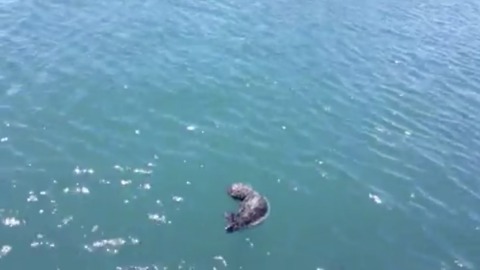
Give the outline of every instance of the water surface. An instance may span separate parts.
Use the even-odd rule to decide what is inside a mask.
[[[0,1],[0,178],[0,269],[19,269],[286,269],[365,270],[376,269],[475,269],[480,267],[480,186],[479,182],[480,146],[480,5],[475,1],[391,1],[383,0],[349,1],[150,1],[12,1]],[[256,229],[225,235],[223,213],[237,207],[224,191],[234,181],[247,181],[268,197],[273,209],[268,220]]]

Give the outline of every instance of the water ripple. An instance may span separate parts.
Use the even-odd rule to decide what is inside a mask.
[[[401,2],[369,1],[362,3],[325,1],[293,3],[186,1],[146,1],[140,2],[0,2],[0,49],[6,55],[0,62],[0,110],[2,114],[0,134],[2,204],[0,232],[7,232],[0,253],[1,262],[18,261],[9,268],[29,268],[19,260],[23,247],[46,250],[43,254],[76,260],[69,247],[84,251],[87,259],[103,253],[113,255],[124,251],[121,261],[112,261],[119,269],[210,268],[311,268],[340,261],[346,265],[326,268],[389,268],[392,260],[413,263],[400,265],[407,269],[474,268],[479,265],[472,249],[460,242],[473,243],[477,234],[467,238],[480,224],[475,208],[480,198],[477,180],[480,142],[479,138],[478,49],[480,40],[471,33],[477,33],[479,4],[472,2]],[[241,245],[228,245],[234,239],[220,237],[223,206],[212,194],[223,194],[223,187],[234,179],[253,182],[270,196],[276,206],[294,216],[285,219],[284,211],[277,212],[269,230],[254,230]],[[42,269],[61,268],[45,260]],[[103,267],[93,259],[91,268]],[[308,210],[320,207],[321,215]],[[360,251],[349,254],[342,250]]]

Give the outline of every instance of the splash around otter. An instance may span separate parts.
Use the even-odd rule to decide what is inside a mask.
[[[232,233],[240,230],[258,225],[264,221],[268,216],[270,209],[269,203],[267,199],[256,191],[249,185],[244,183],[233,183],[227,190],[228,195],[234,199],[240,202],[240,206],[236,213],[225,213],[225,217],[227,222],[225,229],[226,233]]]

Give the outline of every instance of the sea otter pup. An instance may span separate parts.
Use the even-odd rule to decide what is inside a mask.
[[[227,221],[227,225],[225,228],[226,232],[230,233],[249,227],[255,226],[261,223],[267,218],[269,210],[269,205],[267,199],[262,196],[249,185],[242,183],[234,183],[228,188],[227,193],[234,199],[240,201],[240,207],[236,213],[225,213],[225,217]]]

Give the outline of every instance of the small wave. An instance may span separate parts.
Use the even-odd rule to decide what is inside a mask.
[[[139,168],[135,168],[133,171],[134,173],[141,174],[151,174],[154,172],[151,170]]]
[[[90,190],[86,187],[84,186],[80,186],[78,183],[77,186],[76,186],[72,188],[67,187],[63,189],[63,193],[81,194],[87,195],[90,194]]]
[[[430,193],[426,191],[422,188],[420,186],[416,186],[416,190],[421,197],[425,199],[432,204],[436,206],[450,214],[455,214],[457,211],[448,206],[448,205],[439,199],[435,197]]]
[[[372,199],[375,203],[380,204],[382,204],[382,201],[378,195],[373,194],[369,193],[369,195],[368,195],[370,199]]]
[[[131,236],[130,236],[126,239],[120,237],[118,238],[105,239],[96,241],[90,244],[85,245],[84,247],[87,251],[92,252],[99,250],[105,251],[105,252],[113,254],[117,254],[118,253],[120,248],[126,245],[138,245],[140,241],[139,239]]]
[[[85,174],[93,174],[95,171],[91,168],[87,168],[81,169],[77,166],[73,171],[76,175]]]
[[[169,268],[165,266],[156,265],[136,266],[133,265],[129,266],[118,266],[114,269],[117,270],[165,270]],[[189,270],[191,269],[192,270],[196,268],[191,267],[189,268]],[[183,269],[181,268],[180,268],[178,269]]]
[[[153,173],[153,170],[149,169],[141,168],[132,168],[127,166],[123,167],[117,164],[118,165],[114,165],[113,168],[118,171],[123,172],[130,171],[136,174],[143,174],[148,175]],[[150,162],[146,164],[148,165],[146,166],[151,167],[149,168],[156,166],[152,163]]]
[[[216,260],[221,262],[224,267],[227,267],[228,265],[226,261],[222,256],[218,255],[216,256],[212,257]]]
[[[56,246],[54,242],[47,240],[44,235],[40,234],[39,233],[36,237],[36,240],[35,240],[29,245],[33,248],[44,247],[49,248],[53,248]]]
[[[64,218],[63,218],[60,225],[59,223],[57,226],[59,228],[60,228],[64,227],[70,223],[73,219],[73,216],[68,216]]]
[[[170,224],[173,223],[169,220],[166,219],[168,218],[164,215],[162,215],[155,213],[149,213],[148,215],[148,219],[153,221],[165,224]]]
[[[184,200],[185,199],[179,196],[173,196],[172,199],[173,201],[178,202],[183,202]]]
[[[127,185],[129,185],[133,182],[130,180],[126,180],[122,179],[121,181],[120,179],[120,184],[124,186]]]

